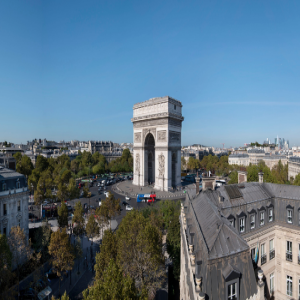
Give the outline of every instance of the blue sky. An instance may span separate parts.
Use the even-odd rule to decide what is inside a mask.
[[[215,146],[236,146],[256,140],[261,142],[268,137],[273,139],[278,135],[290,140],[290,145],[300,145],[299,126],[300,98],[300,34],[299,1],[152,1],[75,1],[32,1],[0,1],[0,122],[1,130],[0,139],[18,143],[37,138],[46,138],[50,140],[111,140],[117,142],[132,142],[132,108],[135,103],[154,97],[169,95],[183,102],[184,120],[182,130],[182,144],[198,143]]]

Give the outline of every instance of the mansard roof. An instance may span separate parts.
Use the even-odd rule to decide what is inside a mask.
[[[200,194],[192,200],[191,205],[192,209],[191,214],[194,213],[200,227],[193,226],[194,229],[200,231],[207,249],[208,253],[208,258],[212,259],[229,255],[247,250],[249,248],[246,242],[239,235],[235,228],[232,227],[226,217],[224,217],[218,209],[210,200],[206,192]],[[190,222],[193,222],[192,217]]]

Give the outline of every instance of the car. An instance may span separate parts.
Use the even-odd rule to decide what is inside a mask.
[[[31,219],[37,219],[39,218],[32,213],[29,213],[29,214],[28,218]]]
[[[127,201],[131,199],[128,195],[127,197],[126,195],[125,200],[127,200]]]
[[[126,210],[131,211],[129,210],[133,210],[133,207],[128,204],[126,206]]]
[[[129,205],[125,200],[124,202],[123,200],[122,205],[125,206]]]
[[[99,191],[98,189],[98,195],[102,194],[101,193],[100,189]]]
[[[47,274],[45,274],[48,279],[51,279],[49,280],[56,278],[57,276],[58,278],[57,273],[53,268],[50,268],[48,272],[45,273]]]
[[[102,185],[99,183],[96,185],[99,187]]]
[[[109,197],[109,192],[108,191],[103,193],[106,195],[104,196]]]

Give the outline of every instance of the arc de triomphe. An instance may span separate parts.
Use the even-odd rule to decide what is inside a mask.
[[[183,119],[182,112],[182,106],[181,102],[170,97],[166,96],[151,99],[134,105],[133,110],[133,118],[130,120],[133,122],[134,140],[133,152],[134,154],[134,172],[133,184],[139,186],[145,186],[155,182],[154,188],[163,191],[167,191],[173,187],[181,186],[181,128]]]

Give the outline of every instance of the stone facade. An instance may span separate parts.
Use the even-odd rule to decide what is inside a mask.
[[[16,172],[12,170],[0,167],[0,233],[8,235],[10,231],[13,226],[19,226],[24,229],[28,239],[29,234],[28,221],[28,209],[29,193],[25,176]]]
[[[300,172],[300,157],[290,157],[288,163],[288,179],[290,180],[292,176],[295,180],[295,178]]]
[[[134,167],[134,172],[133,185],[144,186],[154,182],[154,188],[158,190],[166,191],[181,184],[181,124],[184,119],[182,116],[182,106],[181,102],[167,96],[165,97],[154,98],[147,101],[135,104],[133,108],[133,117],[131,120],[133,124],[133,137],[134,143],[133,147]]]

